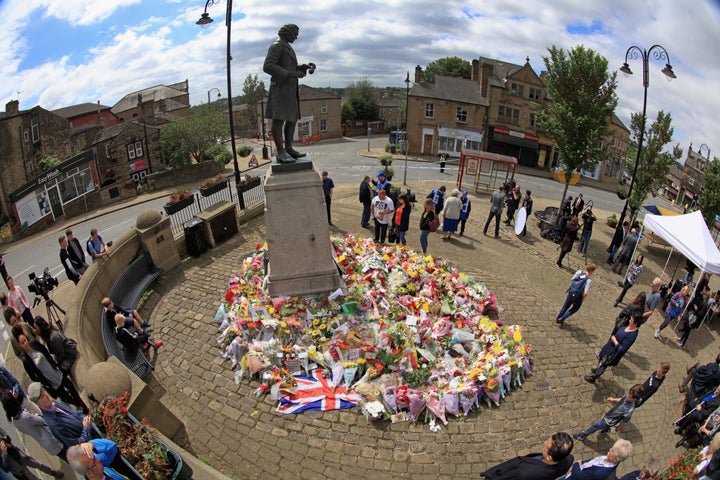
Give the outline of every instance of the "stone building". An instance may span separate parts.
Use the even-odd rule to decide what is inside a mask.
[[[190,115],[189,89],[189,81],[185,81],[169,85],[160,85],[127,94],[112,107],[111,111],[118,119],[119,123],[143,117],[152,116],[148,113],[166,113],[181,117],[186,117]]]
[[[481,90],[481,83],[476,79],[471,80],[440,75],[436,75],[433,83],[422,82],[422,70],[419,65],[415,69],[415,83],[410,90],[407,109],[407,129],[409,152],[413,154],[436,155],[445,153],[451,156],[459,157],[461,148],[481,150],[489,102]]]
[[[405,121],[403,107],[404,99],[396,96],[385,96],[378,99],[379,115],[380,120],[382,123],[382,128],[384,132],[402,129]]]
[[[609,154],[607,159],[598,163],[592,168],[588,170],[583,170],[580,172],[583,177],[599,181],[605,183],[621,183],[626,166],[627,160],[627,152],[630,140],[630,131],[618,117],[614,114],[609,126],[609,133],[603,142],[606,149]]]
[[[692,144],[689,144],[688,151],[684,163],[682,177],[682,181],[677,190],[677,195],[674,200],[679,204],[692,208],[696,206],[699,195],[702,193],[704,181],[704,173],[709,160],[700,153],[692,151]]]
[[[90,168],[93,160],[84,157],[78,164],[68,165],[63,162],[58,167],[42,173],[39,164],[44,157],[53,156],[62,161],[69,158],[75,153],[84,151],[90,148],[85,135],[74,133],[67,119],[39,106],[26,110],[19,110],[19,101],[11,101],[6,106],[5,112],[0,114],[0,145],[4,145],[0,153],[0,163],[3,167],[0,171],[0,206],[2,213],[17,227],[24,224],[29,226],[41,220],[50,221],[64,214],[63,204],[72,201],[85,192],[86,186],[93,189]],[[84,176],[83,185],[78,194],[77,181],[81,172]]]
[[[322,139],[342,137],[341,112],[342,97],[329,90],[315,88],[302,84],[299,87],[300,113],[301,117],[296,124],[294,139],[299,140],[304,136],[314,136],[320,134]],[[272,120],[262,118],[262,111],[267,103],[267,98],[262,102],[258,102],[256,106],[259,121],[264,120],[266,133],[270,133]],[[261,123],[257,126],[261,130]]]

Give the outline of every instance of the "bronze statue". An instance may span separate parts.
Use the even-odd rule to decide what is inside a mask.
[[[263,67],[263,71],[271,76],[267,107],[265,111],[265,117],[272,119],[271,131],[276,148],[276,158],[279,163],[293,163],[297,159],[306,155],[294,150],[292,144],[297,121],[300,117],[298,79],[304,77],[308,72],[312,74],[316,67],[313,63],[298,65],[296,56],[291,44],[297,39],[299,32],[299,26],[292,24],[282,26],[278,33],[278,37],[269,48]]]

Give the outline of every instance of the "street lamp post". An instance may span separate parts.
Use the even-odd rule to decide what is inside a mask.
[[[264,111],[264,92],[261,101],[261,128],[263,140],[262,155],[263,159],[265,160],[269,159],[268,150],[266,143],[266,135]]]
[[[211,98],[211,94],[215,89],[217,92],[217,98],[219,98],[221,97],[221,93],[219,89],[220,88],[214,87],[207,91],[208,100],[208,104],[210,104]]]
[[[404,166],[403,185],[407,187],[407,175],[408,153],[409,148],[408,133],[408,125],[409,93],[410,85],[409,70],[406,75],[405,84],[406,82],[406,101],[405,124],[405,138],[404,145],[405,155]]]
[[[622,225],[624,220],[634,185],[641,156],[645,130],[646,122],[647,92],[649,84],[649,59],[651,52],[654,60],[667,60],[665,67],[661,72],[670,80],[675,79],[676,76],[670,63],[669,55],[664,47],[656,44],[646,50],[633,45],[626,51],[625,61],[619,70],[628,76],[633,74],[628,64],[628,59],[641,59],[643,71],[643,105],[636,160],[631,181],[624,206],[619,220],[618,225]]]
[[[237,152],[235,140],[233,109],[232,100],[231,69],[231,34],[232,12],[232,0],[226,0],[226,27],[227,31],[226,52],[226,71],[228,98],[229,120],[231,147],[233,158],[234,175],[236,184],[240,182],[240,173],[237,156]],[[207,0],[205,6],[203,14],[196,24],[201,25],[206,25],[214,21],[207,12],[208,6],[219,3],[220,0]]]

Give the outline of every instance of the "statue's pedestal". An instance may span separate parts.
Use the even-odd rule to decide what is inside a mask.
[[[266,199],[265,219],[269,253],[268,290],[271,296],[300,296],[332,292],[343,285],[333,258],[326,209],[320,176],[312,167],[312,162],[306,161],[309,167],[301,168],[296,167],[283,171],[277,171],[274,167],[268,175],[264,186]]]

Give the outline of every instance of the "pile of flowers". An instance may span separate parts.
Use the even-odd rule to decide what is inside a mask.
[[[231,360],[237,383],[246,376],[259,378],[258,394],[269,393],[273,399],[296,394],[298,375],[319,372],[330,388],[361,395],[362,410],[369,420],[423,420],[447,422],[446,412],[456,416],[467,415],[483,401],[497,406],[510,389],[521,385],[525,374],[530,373],[530,346],[525,344],[519,325],[506,326],[498,319],[492,320],[487,314],[497,314],[497,299],[484,287],[446,262],[403,248],[376,245],[371,239],[358,239],[348,235],[341,239],[333,239],[335,259],[342,272],[346,288],[329,296],[270,298],[263,288],[263,262],[266,246],[258,246],[255,254],[244,261],[241,272],[233,276],[215,320],[223,321],[218,342],[224,356]]]
[[[701,447],[688,449],[671,462],[669,468],[661,474],[660,478],[670,480],[680,480],[693,479],[697,477],[695,470],[696,466],[703,460],[704,456],[703,449]]]

